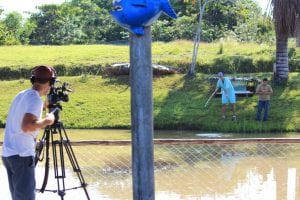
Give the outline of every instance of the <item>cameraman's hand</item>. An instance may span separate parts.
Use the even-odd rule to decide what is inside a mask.
[[[25,114],[22,121],[22,126],[21,124],[22,129],[25,133],[29,133],[30,134],[34,131],[36,131],[42,128],[44,128],[49,125],[51,125],[54,123],[55,119],[55,118],[54,114],[48,113],[45,118],[41,119],[39,119],[34,115],[30,113],[25,113]]]
[[[54,123],[55,117],[53,113],[47,113],[45,119],[44,119],[46,124],[48,125],[52,125]]]

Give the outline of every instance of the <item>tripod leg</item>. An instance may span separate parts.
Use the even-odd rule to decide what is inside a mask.
[[[80,168],[74,152],[71,145],[66,132],[62,124],[61,125],[61,129],[59,129],[59,131],[63,130],[64,135],[66,139],[66,140],[63,141],[63,144],[66,150],[66,152],[70,161],[71,164],[74,172],[76,172],[77,175],[81,184],[81,186],[84,190],[85,193],[88,200],[90,200],[90,198],[86,188],[87,185],[81,172],[81,170]]]
[[[45,174],[42,186],[40,192],[48,191],[57,192],[61,199],[63,200],[67,190],[80,188],[78,187],[70,188],[66,189],[65,184],[66,173],[65,172],[64,149],[64,147],[68,157],[74,171],[77,175],[80,181],[80,187],[82,187],[88,200],[90,200],[90,198],[86,188],[87,185],[82,174],[78,163],[71,145],[65,130],[61,122],[57,122],[57,123],[46,129],[43,138],[45,138],[46,148],[46,155]],[[47,184],[49,171],[49,162],[50,158],[49,157],[50,136],[51,134],[51,140],[53,159],[54,176],[57,181],[57,190],[44,190]],[[57,135],[57,140],[54,140],[54,135]],[[64,137],[66,138],[64,141]]]
[[[53,159],[54,175],[54,176],[57,180],[57,191],[62,200],[65,194],[65,180],[64,180],[66,176],[65,175],[64,152],[63,154],[63,142],[61,137],[61,133],[60,136],[59,134],[60,140],[55,140],[54,142],[53,135],[54,134],[51,134],[52,142]]]
[[[41,188],[39,191],[42,193],[44,192],[48,181],[49,169],[49,159],[50,161],[49,153],[49,149],[50,141],[49,143],[50,135],[50,129],[51,128],[47,127],[44,132],[44,134],[43,138],[45,138],[45,142],[46,148],[45,146],[46,154],[45,169],[44,178]]]

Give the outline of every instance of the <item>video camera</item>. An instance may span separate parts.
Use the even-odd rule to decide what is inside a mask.
[[[49,110],[49,112],[54,112],[56,122],[59,118],[58,114],[60,109],[61,111],[62,109],[61,102],[68,102],[69,100],[69,95],[68,97],[69,92],[73,92],[72,91],[70,88],[70,84],[66,82],[61,83],[59,80],[56,80],[54,84],[52,85],[51,86],[49,94],[47,96],[47,101],[48,105],[47,106]]]

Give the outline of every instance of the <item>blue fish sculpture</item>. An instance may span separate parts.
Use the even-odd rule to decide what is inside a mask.
[[[110,13],[117,22],[121,26],[128,29],[133,33],[139,36],[144,35],[144,27],[150,26],[160,15],[162,12],[171,17],[172,18],[177,18],[177,16],[170,4],[169,0],[113,0],[113,9]]]

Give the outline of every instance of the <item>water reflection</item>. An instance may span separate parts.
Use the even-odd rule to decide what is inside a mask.
[[[200,166],[196,166],[191,170],[179,174],[175,171],[171,173],[156,174],[156,182],[159,196],[160,191],[165,191],[171,193],[168,199],[242,199],[244,200],[251,199],[255,200],[260,199],[269,199],[267,200],[278,199],[283,200],[290,196],[298,195],[297,197],[291,199],[299,199],[300,197],[296,189],[295,182],[299,175],[299,169],[292,168],[285,166],[285,162],[289,163],[290,161],[286,161],[279,165],[277,159],[270,159],[258,158],[256,161],[244,159],[229,161],[227,160],[219,165],[208,164]],[[176,180],[176,184],[170,181],[171,179]],[[293,181],[287,181],[287,177]],[[286,191],[288,187],[290,191]],[[291,170],[295,173],[290,173]]]
[[[213,200],[217,199],[226,200],[238,199],[247,200],[285,200],[300,199],[300,151],[300,144],[279,144],[211,144],[155,145],[154,151],[155,163],[155,188],[156,199],[163,200],[187,200]],[[75,146],[74,150],[86,182],[89,184],[87,189],[92,200],[121,200],[132,199],[131,158],[131,146],[110,146],[86,145],[84,146]],[[10,200],[9,196],[6,173],[0,160],[0,178],[1,182],[0,195],[0,200]],[[79,186],[79,181],[76,175],[71,169],[70,164],[67,163],[67,170],[66,187],[69,188]],[[86,199],[85,194],[82,188],[67,191],[64,199],[81,200]],[[37,193],[37,199],[44,199],[51,200],[60,198],[56,193],[48,192]],[[37,174],[37,186],[40,187],[43,180],[44,164],[40,162],[36,170]],[[53,169],[51,168],[47,189],[56,190],[56,181],[53,176]]]
[[[299,199],[299,193],[296,198],[295,186],[296,178],[296,168],[288,168],[286,173],[282,171],[282,175],[278,174],[274,168],[248,168],[249,162],[242,162],[233,169],[232,166],[219,169],[206,167],[210,170],[205,174],[196,173],[196,170],[178,174],[176,170],[171,172],[156,172],[156,199],[163,200],[179,200],[183,199],[192,200],[201,199],[205,200],[226,199],[230,200],[235,199],[251,200],[266,199],[270,200],[275,199]],[[132,199],[131,194],[131,179],[129,175],[126,179],[118,180],[118,178],[99,179],[98,183],[89,185],[88,189],[91,199],[99,200],[104,199]],[[7,183],[6,184],[3,167],[0,172],[1,180],[0,198],[3,200],[10,200],[9,195]],[[86,199],[82,189],[77,189],[72,191],[68,191],[63,199],[70,200],[80,199],[81,200]],[[56,193],[46,192],[44,193],[37,193],[37,199],[44,199],[51,200],[60,198]],[[280,179],[285,175],[293,182],[293,187],[287,182],[280,184]],[[56,185],[55,180],[50,178],[48,188],[55,189]],[[68,176],[67,183],[73,183],[77,182],[74,177]],[[289,189],[290,193],[284,193],[285,188]],[[177,182],[166,181],[171,179],[178,180]],[[42,170],[37,169],[39,174]]]
[[[195,135],[198,136],[201,138],[219,138],[228,137],[232,137],[232,135],[230,134],[214,133],[199,133]]]
[[[221,156],[218,160],[203,160],[200,162],[188,162],[181,163],[181,159],[174,167],[156,168],[155,173],[156,195],[156,199],[164,200],[169,199],[173,200],[180,199],[203,199],[207,200],[220,199],[239,199],[248,200],[266,199],[270,200],[274,199],[300,199],[300,194],[296,191],[299,186],[299,161],[292,158],[269,157],[247,154],[238,154],[234,155],[229,154]],[[131,176],[131,172],[121,173],[110,171],[102,171],[98,170],[94,171],[89,168],[84,167],[82,170],[86,179],[89,184],[88,189],[91,198],[96,200],[101,199],[132,199]],[[4,200],[8,199],[8,188],[4,169],[1,167],[0,175],[1,179],[0,198]],[[65,199],[80,200],[86,199],[83,191],[80,187],[79,189],[67,191]],[[79,182],[75,175],[68,169],[66,183],[67,188],[77,186]],[[37,193],[37,199],[59,199],[58,195],[50,192]],[[54,177],[49,177],[47,189],[56,190],[56,183]],[[43,167],[37,167],[37,181],[39,187],[43,177]]]

